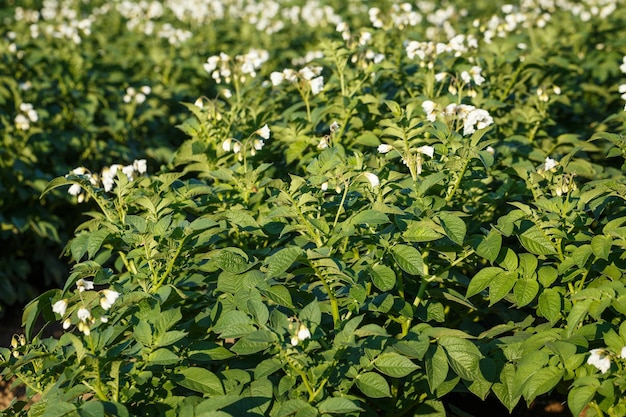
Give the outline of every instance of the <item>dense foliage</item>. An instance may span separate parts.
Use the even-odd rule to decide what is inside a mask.
[[[622,416],[626,409],[621,393],[626,389],[626,254],[626,160],[626,9],[616,1],[522,1],[512,6],[460,1],[403,3],[392,2],[244,1],[83,2],[51,1],[11,9],[0,43],[6,73],[0,85],[0,119],[4,125],[1,181],[3,238],[17,253],[7,255],[0,295],[20,294],[28,265],[43,264],[48,274],[63,272],[48,243],[62,243],[72,269],[60,286],[36,297],[24,310],[25,336],[15,336],[11,347],[0,349],[3,376],[27,387],[27,401],[15,401],[5,413],[32,416],[446,415],[446,394],[467,391],[480,398],[495,397],[508,409],[554,390],[567,394],[572,414]],[[45,337],[35,326],[38,318],[61,323],[64,331],[59,338]]]

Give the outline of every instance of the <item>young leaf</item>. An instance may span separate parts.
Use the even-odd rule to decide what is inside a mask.
[[[520,243],[530,252],[537,255],[548,255],[555,254],[556,250],[554,244],[538,226],[534,225],[519,235]]]
[[[569,392],[567,396],[567,403],[570,410],[574,416],[580,416],[585,408],[594,398],[596,394],[596,387],[587,385],[588,386],[581,386],[573,387]]]

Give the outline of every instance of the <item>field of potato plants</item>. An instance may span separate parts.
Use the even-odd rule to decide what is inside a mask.
[[[520,415],[542,398],[560,398],[566,415],[577,417],[626,416],[626,51],[626,5],[620,0],[422,0],[410,2],[386,0],[5,0],[0,13],[0,308],[3,322],[21,316],[22,330],[8,336],[0,351],[0,379],[20,392],[0,415],[29,417],[450,416]],[[463,406],[477,402],[478,412]]]

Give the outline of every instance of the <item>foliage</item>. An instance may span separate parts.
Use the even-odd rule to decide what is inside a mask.
[[[162,151],[161,167],[146,173],[140,160],[95,174],[98,164],[144,157],[139,151],[113,147],[105,156],[93,151],[92,169],[68,169],[40,189],[44,203],[59,199],[58,190],[69,190],[87,205],[78,207],[86,216],[64,248],[73,265],[62,289],[52,289],[34,299],[23,311],[24,336],[14,336],[12,347],[0,349],[4,377],[26,386],[28,401],[16,401],[6,410],[13,415],[77,416],[404,415],[445,415],[447,393],[470,392],[483,400],[492,395],[508,409],[556,390],[567,394],[572,414],[623,416],[626,354],[625,197],[626,115],[619,85],[626,71],[623,37],[626,10],[594,7],[540,9],[537,5],[462,8],[463,1],[436,11],[380,2],[377,8],[359,8],[357,1],[341,16],[326,8],[316,27],[301,15],[276,33],[271,22],[287,20],[284,15],[269,16],[263,27],[246,26],[240,31],[246,50],[228,50],[235,37],[229,19],[256,22],[242,11],[215,20],[217,32],[224,29],[225,39],[203,68],[196,52],[183,68],[190,72],[150,88],[171,100],[179,87],[200,97],[182,104],[188,117],[175,123],[188,138],[172,152]],[[142,130],[151,124],[135,112],[119,130],[151,141],[145,152],[152,166],[158,146],[173,146]],[[65,332],[58,338],[47,338],[34,327],[38,318],[62,323]],[[162,101],[147,101],[145,111],[167,114]],[[99,131],[98,117],[82,125],[86,131]],[[293,39],[312,30],[318,35],[308,43]],[[311,61],[296,59],[295,52],[315,52]],[[182,50],[191,58],[194,37]],[[58,158],[70,150],[60,148],[49,154]],[[12,140],[19,129],[12,127],[4,137]],[[200,31],[200,21],[188,24]]]

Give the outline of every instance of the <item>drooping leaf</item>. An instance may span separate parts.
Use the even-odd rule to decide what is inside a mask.
[[[417,275],[421,276],[424,275],[424,265],[422,255],[418,250],[411,246],[405,245],[397,245],[392,247],[391,251],[396,262],[402,270],[411,275]]]

